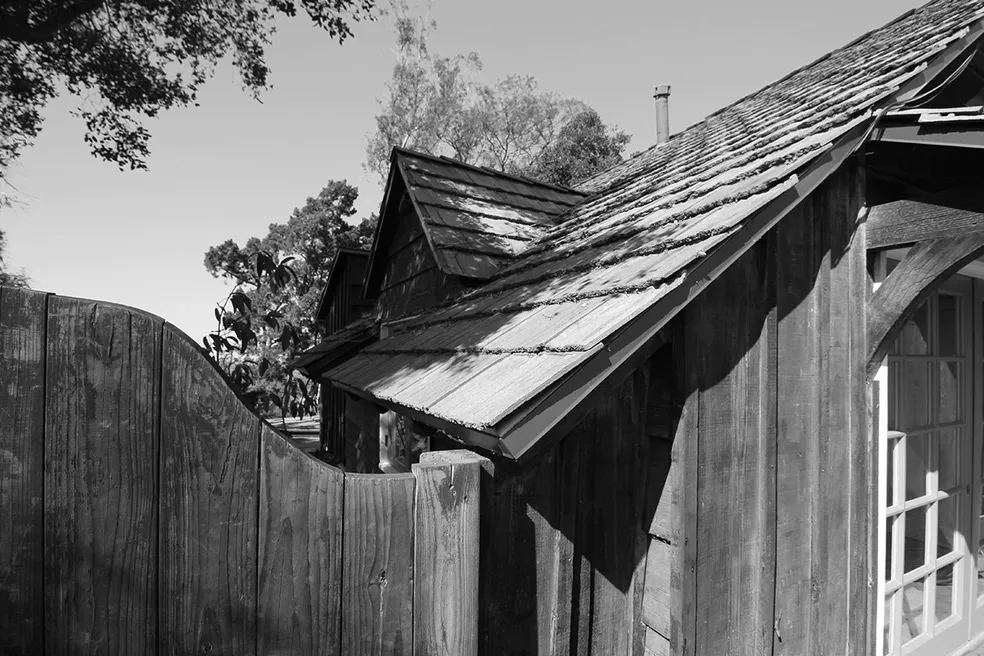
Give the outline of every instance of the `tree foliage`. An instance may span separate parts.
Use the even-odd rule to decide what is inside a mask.
[[[4,257],[4,252],[6,247],[5,234],[0,230],[0,286],[15,287],[29,287],[30,280],[23,271],[13,271],[5,266]]]
[[[203,344],[258,409],[269,413],[278,407],[284,414],[299,415],[314,414],[318,403],[312,384],[285,367],[299,352],[313,345],[316,335],[314,316],[334,257],[339,247],[367,248],[371,243],[376,220],[373,216],[356,225],[348,222],[355,214],[354,205],[358,190],[344,181],[331,181],[316,197],[308,198],[304,206],[295,209],[286,223],[273,223],[263,238],[250,238],[242,248],[231,239],[209,249],[205,256],[205,267],[213,276],[232,282],[233,290],[215,309],[216,329],[204,338]]]
[[[621,130],[606,128],[595,111],[582,102],[541,90],[533,76],[511,75],[488,85],[477,82],[482,65],[479,55],[473,52],[452,57],[433,55],[428,48],[428,36],[437,27],[433,20],[413,15],[404,0],[393,2],[397,52],[397,60],[376,120],[376,128],[367,145],[367,168],[383,179],[388,175],[390,150],[395,146],[451,157],[464,162],[569,185],[619,161],[629,137]],[[575,166],[570,161],[573,157],[594,152],[598,154]]]
[[[266,87],[270,71],[264,57],[278,15],[294,17],[301,11],[339,43],[352,34],[349,22],[374,18],[374,0],[103,0],[6,0],[0,4],[0,180],[11,161],[38,136],[42,123],[42,109],[63,87],[81,99],[75,114],[86,122],[86,140],[93,154],[127,169],[145,168],[150,134],[141,121],[166,109],[195,103],[200,86],[211,77],[218,61],[230,54],[246,90],[255,96]]]
[[[543,148],[536,162],[527,172],[530,176],[549,183],[561,185],[570,185],[588,178],[597,172],[604,171],[622,160],[624,150],[630,139],[626,133],[606,127],[596,110],[588,108],[577,114],[560,129],[556,139]]]

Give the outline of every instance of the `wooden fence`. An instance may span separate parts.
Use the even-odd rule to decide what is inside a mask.
[[[223,377],[190,339],[161,319],[130,308],[3,287],[0,291],[0,653],[7,655],[156,654],[475,654],[477,650],[480,459],[466,451],[431,454],[409,475],[345,474],[296,450],[242,404]]]

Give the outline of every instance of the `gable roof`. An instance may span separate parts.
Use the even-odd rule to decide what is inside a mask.
[[[558,216],[585,198],[586,194],[569,189],[462,163],[448,158],[432,156],[397,147],[391,154],[391,172],[384,203],[399,202],[390,192],[398,174],[422,224],[424,233],[438,267],[443,273],[481,280],[486,280],[555,224]],[[383,264],[375,255],[378,245],[374,243],[374,254],[369,276],[375,275]],[[385,220],[390,214],[384,208],[380,215]]]
[[[912,98],[980,37],[983,0],[937,0],[900,18],[714,114],[671,139],[585,182],[580,188],[594,195],[573,208],[485,285],[452,304],[401,322],[391,335],[326,373],[338,385],[485,444],[496,444],[517,456],[588,393],[568,385],[575,369],[598,385],[713,279],[843,162],[868,135],[875,114]],[[549,405],[554,416],[549,422],[534,415]]]
[[[365,267],[369,257],[369,251],[345,247],[339,247],[332,263],[319,303],[315,317],[317,321],[325,318],[336,290],[342,278],[342,274],[346,267],[359,266]]]

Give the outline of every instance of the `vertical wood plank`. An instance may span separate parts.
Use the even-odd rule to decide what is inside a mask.
[[[544,654],[560,653],[569,654],[571,646],[572,599],[574,580],[573,564],[574,546],[572,541],[575,525],[577,499],[570,491],[576,489],[579,447],[576,441],[564,440],[545,458],[534,478],[534,488],[528,510],[529,518],[533,525],[535,548],[537,627],[537,653]],[[494,541],[487,548],[496,549]]]
[[[826,328],[820,319],[819,295],[827,293],[827,286],[819,284],[818,271],[822,261],[821,245],[814,238],[814,204],[811,198],[792,211],[775,229],[779,256],[777,259],[778,361],[777,412],[777,480],[775,630],[773,646],[775,656],[796,656],[809,652],[812,628],[812,577],[814,500],[817,494],[819,472],[817,468],[817,440],[822,382],[818,377],[819,361],[827,355],[820,352],[820,332]]]
[[[842,167],[844,194],[837,210],[842,216],[841,229],[847,241],[840,265],[846,270],[846,288],[834,292],[849,299],[848,315],[849,345],[846,363],[850,394],[848,405],[850,424],[848,435],[848,456],[850,464],[849,499],[849,533],[848,626],[846,639],[849,650],[865,646],[869,636],[868,624],[873,616],[874,606],[868,612],[869,590],[874,590],[875,578],[869,579],[869,546],[874,535],[870,529],[874,522],[868,511],[871,492],[870,482],[872,474],[867,464],[874,456],[875,443],[867,424],[868,391],[865,359],[867,355],[867,310],[870,286],[866,267],[867,255],[867,234],[862,207],[865,191],[864,169],[853,159]]]
[[[69,298],[49,298],[46,382],[45,453],[45,653],[55,655],[78,653],[128,654],[153,652],[156,640],[156,595],[157,491],[156,458],[159,435],[161,320],[126,308]]]
[[[414,640],[413,653],[420,656],[476,656],[478,651],[478,617],[479,539],[480,481],[482,459],[470,451],[427,452],[412,469],[416,482],[414,509]]]
[[[635,654],[642,651],[645,638],[642,609],[645,586],[645,566],[648,543],[648,523],[644,523],[646,478],[649,462],[645,419],[648,413],[649,369],[642,366],[610,394],[599,408],[599,426],[604,428],[596,435],[595,456],[591,464],[595,480],[594,511],[592,515],[591,546],[593,569],[591,654]]]
[[[855,375],[856,366],[852,361],[857,355],[852,347],[852,335],[856,321],[853,307],[857,298],[864,299],[864,287],[852,287],[850,243],[858,207],[852,212],[849,207],[853,188],[849,165],[846,165],[817,190],[815,196],[817,224],[825,226],[829,272],[827,279],[821,279],[819,293],[824,296],[829,314],[821,317],[821,329],[829,342],[822,347],[826,372],[821,371],[821,385],[826,388],[821,397],[828,401],[822,408],[818,458],[818,493],[815,498],[813,599],[814,603],[813,653],[849,653],[851,649],[849,630],[850,617],[864,608],[851,608],[850,580],[855,564],[851,563],[851,454],[856,447],[853,433],[860,419],[852,416],[857,409],[854,387],[863,383]]]
[[[240,656],[256,653],[257,537],[257,506],[259,479],[259,419],[240,402],[229,386],[189,339],[169,324],[164,330],[163,361],[160,513],[162,520],[159,569],[160,654],[200,654]]]
[[[772,650],[775,559],[775,347],[774,246],[769,235],[744,255],[690,306],[695,324],[692,332],[700,339],[700,412],[698,461],[700,482],[699,495],[697,586],[697,654],[761,655]]]
[[[342,654],[356,656],[374,656],[378,654],[411,655],[413,647],[413,523],[415,478],[412,474],[374,475],[360,474],[346,474],[344,488],[342,643]]]
[[[21,656],[43,653],[43,472],[45,347],[47,294],[12,288],[0,288],[0,653]]]
[[[668,482],[671,502],[671,531],[667,536],[675,550],[670,576],[672,616],[669,638],[671,653],[686,656],[694,656],[697,646],[697,603],[698,495],[699,475],[698,464],[700,397],[697,383],[699,371],[693,363],[697,362],[699,342],[688,334],[688,325],[691,320],[689,311],[675,319],[672,326],[672,345],[679,399],[682,405],[675,429],[671,451],[671,462]]]
[[[261,449],[258,584],[258,654],[303,655],[311,654],[340,654],[342,516],[344,473],[308,456],[292,446],[265,424],[261,429]]]
[[[577,439],[579,443],[579,461],[576,492],[577,503],[574,539],[572,614],[572,656],[589,656],[592,652],[592,640],[595,580],[596,573],[593,563],[593,548],[592,544],[595,527],[593,516],[595,509],[596,478],[594,471],[596,460],[597,435],[601,428],[600,412],[595,410],[586,416],[565,440]]]

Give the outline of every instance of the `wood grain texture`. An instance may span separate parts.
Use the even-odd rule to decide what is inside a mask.
[[[563,442],[544,461],[534,479],[534,489],[528,509],[528,516],[533,525],[535,545],[537,653],[569,653],[571,648],[572,600],[574,581],[573,559],[574,549],[572,538],[575,528],[578,499],[573,495],[564,492],[576,489],[579,463],[579,444],[573,440]],[[495,549],[494,541],[488,548]]]
[[[45,456],[45,653],[53,655],[84,653],[117,654],[152,653],[156,644],[157,602],[155,559],[157,544],[157,454],[159,438],[160,359],[162,320],[126,308],[54,296],[49,301],[46,379]]]
[[[0,653],[21,656],[43,653],[43,492],[45,347],[47,294],[11,288],[0,288]]]
[[[642,651],[645,637],[642,619],[648,524],[643,518],[644,512],[649,440],[644,429],[648,406],[649,367],[642,366],[610,394],[599,408],[597,441],[591,466],[595,479],[594,510],[591,514],[591,562],[596,573],[593,577],[591,647],[591,654],[635,654]]]
[[[969,235],[918,242],[908,253],[906,257],[888,276],[869,301],[867,313],[867,378],[871,380],[907,320],[929,295],[939,282],[948,278],[968,263],[984,253],[984,232],[977,232]]]
[[[845,326],[848,340],[844,362],[846,383],[840,391],[845,392],[844,411],[849,421],[847,432],[847,457],[849,462],[848,503],[849,520],[847,624],[846,641],[848,650],[860,647],[870,653],[875,643],[866,644],[872,635],[868,624],[874,624],[874,606],[869,607],[869,593],[874,594],[875,579],[868,576],[877,569],[869,566],[869,528],[876,520],[876,516],[869,516],[868,510],[873,489],[870,484],[874,474],[868,466],[875,444],[867,424],[868,390],[865,358],[867,354],[867,311],[870,286],[867,271],[867,227],[863,221],[862,206],[866,191],[864,168],[850,160],[840,173],[842,191],[835,211],[840,214],[840,237],[837,251],[843,253],[837,268],[843,274],[834,280],[840,287],[832,292],[834,296],[847,299]]]
[[[868,248],[872,249],[894,247],[921,241],[952,237],[959,237],[984,230],[984,214],[976,212],[908,200],[901,200],[871,207],[867,212],[866,219]]]
[[[485,466],[482,479],[480,523],[479,628],[479,653],[488,656],[529,653],[537,648],[539,619],[538,606],[540,601],[537,595],[540,577],[535,557],[538,541],[537,535],[543,525],[548,523],[553,501],[553,483],[552,458],[546,457],[520,469],[501,461]],[[543,495],[552,503],[546,507],[536,506],[531,516],[530,500],[536,496],[540,487],[544,489]],[[540,537],[544,544],[550,538]]]
[[[653,629],[646,627],[646,636],[644,650],[644,656],[669,656],[676,653],[671,650],[670,641]]]
[[[850,503],[851,383],[851,295],[864,293],[850,288],[849,259],[845,251],[851,233],[845,231],[844,177],[837,174],[815,194],[816,211],[826,233],[827,263],[822,267],[818,293],[821,297],[821,352],[823,356],[819,373],[822,379],[817,463],[819,471],[813,523],[813,576],[811,653],[847,653],[848,616],[852,611],[848,606],[850,522]]]
[[[169,324],[164,329],[163,359],[160,516],[166,520],[161,524],[159,572],[159,653],[179,655],[201,653],[243,656],[256,653],[257,535],[257,500],[259,493],[259,419],[245,408],[220,375],[189,340]]]
[[[261,654],[296,655],[341,653],[340,623],[341,619],[343,495],[344,473],[310,457],[293,447],[282,437],[265,425],[261,429],[259,545],[257,610],[259,621],[257,652]]]
[[[814,203],[808,199],[792,212],[776,228],[777,247],[782,256],[777,261],[778,350],[777,429],[776,591],[775,596],[776,633],[773,644],[774,656],[796,656],[809,652],[812,631],[813,557],[813,523],[820,472],[817,466],[821,395],[827,385],[819,377],[825,353],[821,353],[821,333],[827,329],[827,322],[821,322],[822,295],[827,293],[828,286],[819,284],[820,278],[829,278],[830,259],[824,257],[824,222],[814,213]]]
[[[420,656],[473,656],[478,654],[478,617],[479,539],[480,483],[482,459],[471,452],[462,450],[424,453],[420,463],[411,466],[416,482],[414,504],[414,636],[413,653]]]
[[[643,606],[643,620],[648,627],[667,637],[671,634],[673,607],[671,576],[673,560],[676,555],[674,547],[663,540],[654,538],[650,539],[646,562],[645,596]]]
[[[696,361],[699,345],[696,339],[688,336],[688,317],[684,313],[671,323],[671,344],[675,373],[675,389],[680,407],[679,417],[674,428],[670,457],[671,461],[667,484],[669,491],[670,507],[667,537],[674,549],[670,575],[671,597],[671,623],[669,639],[672,653],[684,656],[696,654],[697,606],[698,492],[698,463],[700,396],[697,384],[699,370],[687,364]]]
[[[775,320],[773,245],[767,237],[744,255],[686,310],[693,324],[690,332],[700,343],[699,360],[691,365],[699,367],[700,410],[698,458],[699,478],[699,516],[697,520],[697,654],[759,655],[772,649],[775,548]]]
[[[415,480],[413,474],[374,475],[359,474],[346,474],[344,492],[342,612],[342,654],[355,656],[384,654],[411,655],[413,647],[413,530]]]

